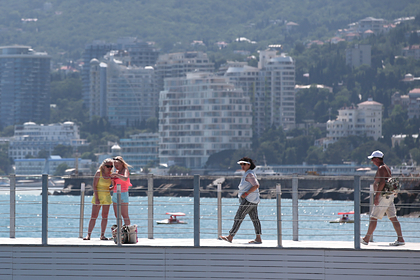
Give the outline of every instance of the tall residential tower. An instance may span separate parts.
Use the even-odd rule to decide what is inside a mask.
[[[3,127],[18,124],[22,124],[23,122],[34,121],[38,122],[45,121],[49,121],[50,113],[50,63],[51,57],[44,52],[36,52],[28,46],[5,46],[0,48],[0,125]]]

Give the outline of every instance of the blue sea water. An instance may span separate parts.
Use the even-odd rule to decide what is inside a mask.
[[[353,211],[353,201],[329,201],[299,200],[298,213],[298,230],[299,240],[313,240],[352,241],[354,237],[354,224],[329,223],[338,217],[337,212]],[[194,202],[193,197],[154,197],[154,203],[153,207],[154,217],[153,230],[155,238],[194,238],[193,216]],[[48,238],[54,238],[79,237],[80,196],[48,196]],[[42,238],[42,223],[41,218],[42,208],[40,190],[34,191],[18,191],[16,197],[16,238],[23,237],[29,237]],[[217,198],[200,198],[200,238],[207,239],[217,238],[218,234],[217,211]],[[258,209],[263,231],[263,239],[277,240],[277,205],[275,199],[262,199]],[[130,197],[129,211],[131,223],[138,225],[138,238],[147,238],[147,232],[148,202],[147,197]],[[7,191],[0,192],[0,238],[9,238],[10,222],[10,197]],[[281,203],[282,235],[283,240],[293,240],[292,203],[291,199],[282,199]],[[222,234],[227,235],[238,207],[238,198],[222,198]],[[420,228],[417,218],[399,217],[406,242],[420,242],[418,235]],[[378,225],[374,235],[374,241],[393,241],[396,235],[390,221],[385,217]],[[178,218],[187,222],[187,224],[157,225],[157,221],[167,218],[166,212],[182,212],[187,215]],[[253,222],[247,217],[242,224],[237,236],[239,238],[254,238]],[[85,196],[83,235],[86,235],[91,212],[91,196]],[[117,222],[111,205],[106,235],[111,236],[110,227]],[[368,215],[361,215],[361,236],[365,234],[369,220]],[[100,214],[91,237],[99,237],[100,231],[101,216]]]

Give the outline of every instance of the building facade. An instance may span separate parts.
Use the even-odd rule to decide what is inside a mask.
[[[346,137],[352,135],[368,137],[372,137],[375,141],[382,136],[382,104],[369,99],[369,100],[358,104],[358,106],[346,107],[338,110],[339,115],[338,115],[336,120],[329,120],[327,123],[327,137],[335,141],[342,137]]]
[[[163,54],[159,56],[155,66],[156,73],[156,77],[157,91],[163,90],[164,86],[164,78],[170,78],[185,77],[187,73],[196,71],[201,72],[214,72],[214,63],[210,62],[206,53],[202,52],[182,52],[178,53]]]
[[[49,121],[50,115],[50,63],[51,57],[43,52],[36,52],[27,46],[6,46],[0,48],[0,125],[3,127],[30,121]]]
[[[221,151],[231,149],[250,148],[252,133],[252,117],[250,113],[252,109],[249,97],[240,89],[235,88],[232,84],[227,83],[225,78],[208,73],[195,73],[187,73],[185,78],[166,78],[164,90],[160,92],[159,105],[159,159],[161,164],[171,162],[189,168],[200,168],[204,167],[209,156]]]
[[[121,154],[126,162],[130,164],[136,172],[142,171],[143,168],[147,166],[148,163],[153,162],[158,163],[159,137],[159,133],[138,133],[140,134],[131,135],[130,138],[120,139]]]
[[[152,66],[140,67],[125,64],[125,57],[120,55],[121,51],[107,53],[102,63],[95,59],[91,61],[91,73],[90,98],[91,102],[90,111],[91,116],[97,116],[106,117],[111,125],[116,126],[135,126],[151,117],[156,117],[158,104],[158,95],[155,89],[154,74],[154,70]]]
[[[357,44],[352,48],[350,48],[346,49],[346,65],[348,65],[352,67],[358,67],[362,65],[366,65],[371,66],[371,45],[361,45]]]
[[[408,95],[409,99],[408,110],[408,117],[411,119],[417,117],[415,118],[420,118],[420,88],[416,88],[412,90],[411,90]]]
[[[87,145],[86,140],[80,139],[78,126],[72,122],[44,125],[38,125],[32,122],[28,122],[21,125],[16,125],[14,134],[9,143],[9,157],[15,160],[20,159],[24,159],[28,156],[33,157],[37,157],[40,151],[47,151],[50,156],[55,146],[62,145],[75,147]]]
[[[15,159],[15,175],[34,175],[45,174],[54,175],[57,169],[60,165],[65,164],[70,169],[76,167],[76,158],[62,158],[58,156],[53,156],[48,159],[41,158],[21,159]],[[89,159],[84,159],[78,158],[77,161],[78,174],[80,175],[84,174],[86,175],[92,173],[92,161]]]
[[[260,51],[260,59],[258,68],[247,66],[243,66],[229,67],[225,74],[226,79],[237,87],[242,88],[245,94],[251,98],[252,107],[253,127],[254,134],[260,135],[267,129],[273,126],[279,127],[281,126],[285,129],[293,129],[295,125],[295,66],[292,58],[284,55],[277,55],[277,51],[273,50]]]

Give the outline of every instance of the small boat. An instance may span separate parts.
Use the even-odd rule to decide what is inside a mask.
[[[177,219],[177,216],[185,216],[185,213],[177,212],[167,212],[166,214],[171,216],[167,219],[161,220],[162,221],[157,221],[157,224],[187,224],[187,222]]]
[[[353,214],[354,214],[354,211],[349,211],[351,212],[340,212],[336,214],[341,215],[343,216],[334,220],[330,221],[330,223],[354,223],[354,220],[350,219],[348,215]]]

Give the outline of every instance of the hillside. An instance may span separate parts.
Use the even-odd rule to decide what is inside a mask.
[[[357,0],[352,1],[340,0],[299,0],[295,1],[277,0],[214,0],[210,1],[190,0],[157,0],[151,1],[105,0],[101,1],[95,0],[88,1],[82,0],[16,0],[12,1],[2,1],[0,12],[0,45],[19,44],[29,45],[40,51],[46,51],[58,60],[80,58],[85,44],[95,40],[115,41],[118,37],[133,36],[148,41],[154,41],[163,52],[190,48],[190,43],[194,40],[202,40],[209,46],[218,41],[230,42],[239,37],[245,37],[257,42],[259,46],[264,47],[269,43],[283,44],[289,50],[297,40],[303,41],[307,38],[322,39],[332,35],[337,28],[345,28],[348,24],[369,16],[391,20],[399,17],[420,15],[420,7],[417,0],[371,0],[367,1]],[[285,23],[291,21],[300,24],[293,33],[286,33]]]

